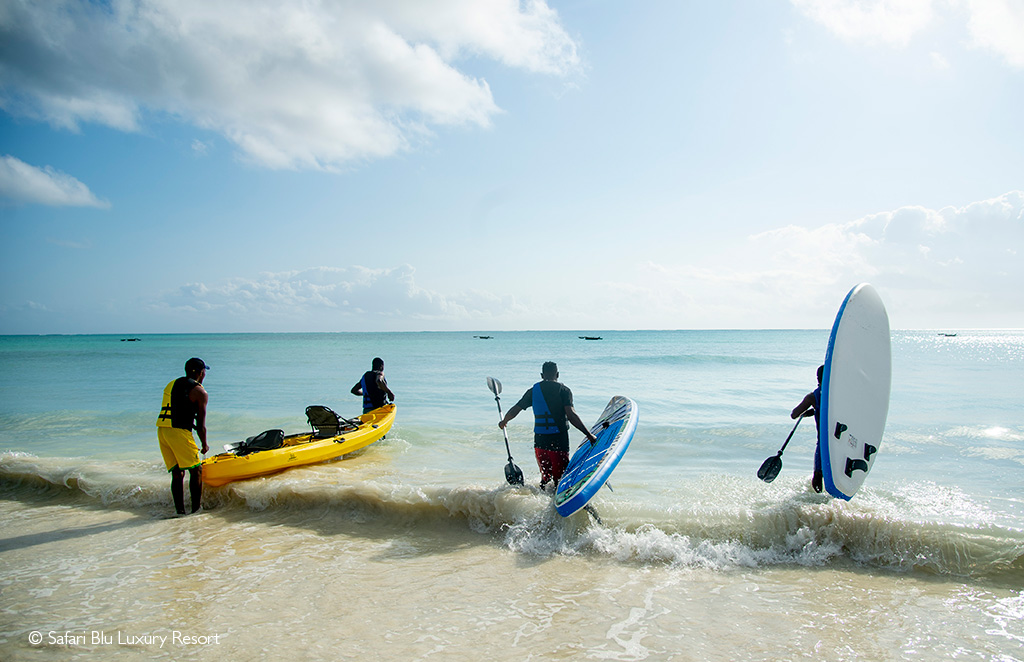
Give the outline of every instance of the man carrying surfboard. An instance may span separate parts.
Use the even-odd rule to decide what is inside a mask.
[[[523,410],[533,407],[535,420],[534,429],[535,453],[541,475],[541,489],[545,488],[549,482],[556,487],[569,461],[569,423],[584,434],[592,444],[598,440],[588,429],[574,409],[571,389],[558,381],[559,374],[556,363],[549,361],[543,364],[541,374],[542,380],[526,391],[522,397],[504,416],[498,425],[502,429]]]
[[[817,369],[817,377],[818,385],[815,390],[807,394],[791,413],[791,419],[796,419],[813,412],[816,424],[816,431],[820,429],[819,413],[821,406],[821,390],[824,364]],[[823,478],[820,448],[820,433],[816,432],[815,451],[814,456],[814,467],[812,477],[812,486],[816,493],[822,492],[823,486]]]

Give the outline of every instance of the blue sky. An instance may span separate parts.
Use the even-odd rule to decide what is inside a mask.
[[[894,328],[1024,328],[1024,121],[1024,0],[766,0],[762,2],[403,0],[346,3],[164,0],[93,2],[8,0],[0,15],[0,333],[113,333],[278,331],[755,328],[828,328],[847,290],[866,281],[880,290]]]

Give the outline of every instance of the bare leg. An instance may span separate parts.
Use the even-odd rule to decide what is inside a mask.
[[[192,508],[191,513],[195,513],[201,508],[202,494],[202,480],[201,467],[195,467],[189,470],[189,484]]]
[[[177,514],[181,515],[185,515],[184,500],[184,488],[183,484],[184,478],[184,471],[176,467],[171,470],[171,491],[172,497]]]

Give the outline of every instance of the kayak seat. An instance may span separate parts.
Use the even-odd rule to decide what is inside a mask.
[[[248,438],[234,450],[235,454],[241,456],[256,452],[267,450],[272,450],[283,446],[284,435],[283,430],[277,429],[272,429]]]
[[[337,436],[345,431],[357,429],[358,424],[342,417],[326,406],[318,405],[311,405],[305,409],[307,420],[313,431],[313,439],[322,439]]]

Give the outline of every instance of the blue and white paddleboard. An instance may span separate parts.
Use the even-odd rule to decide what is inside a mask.
[[[635,432],[638,420],[638,408],[634,400],[621,396],[615,396],[610,401],[599,419],[590,430],[598,440],[592,445],[586,438],[576,450],[558,484],[555,496],[556,509],[561,516],[567,517],[586,506],[606,482],[627,448]]]
[[[891,382],[891,353],[889,320],[881,298],[871,285],[864,283],[853,288],[844,300],[832,328],[824,364],[821,390],[819,444],[821,454],[824,488],[834,497],[849,500],[859,489],[872,467],[881,443],[889,406]]]

